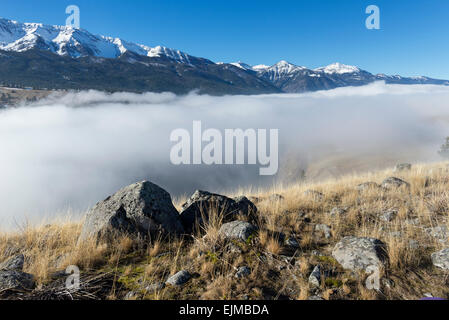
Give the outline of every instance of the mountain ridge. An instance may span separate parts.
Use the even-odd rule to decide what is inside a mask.
[[[25,87],[59,89],[85,89],[92,88],[109,91],[125,90],[136,91],[169,91],[177,93],[184,93],[189,90],[198,90],[202,93],[221,94],[295,93],[332,89],[340,87],[365,85],[377,81],[399,84],[428,84],[449,85],[449,81],[434,79],[422,76],[414,77],[389,76],[382,74],[375,75],[357,67],[338,63],[314,69],[296,65],[283,60],[271,66],[262,65],[254,66],[241,62],[224,63],[190,55],[182,51],[161,46],[151,47],[126,41],[122,39],[92,34],[86,30],[63,26],[54,26],[37,23],[23,23],[8,19],[0,18],[0,65],[3,69],[0,73],[0,85],[15,87]],[[86,71],[89,75],[79,76]],[[18,66],[12,66],[13,60]]]

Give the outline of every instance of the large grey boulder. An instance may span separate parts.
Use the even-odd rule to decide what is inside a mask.
[[[411,185],[407,182],[401,179],[394,177],[389,177],[382,182],[381,187],[382,187],[386,189],[395,189],[403,187],[409,188],[410,186]]]
[[[449,248],[446,248],[442,250],[434,253],[431,256],[431,257],[433,264],[434,265],[445,270],[449,270]]]
[[[97,238],[109,234],[111,231],[116,232],[123,232],[136,235],[150,236],[161,233],[178,234],[184,231],[177,211],[173,205],[171,198],[168,192],[156,185],[147,181],[143,181],[126,187],[104,200],[100,202],[88,212],[79,240],[84,240],[95,237]]]
[[[4,270],[15,271],[21,271],[23,270],[24,262],[24,256],[23,254],[19,254],[15,256],[4,262],[0,264],[0,271],[6,271]]]
[[[249,223],[241,221],[234,221],[229,223],[223,224],[219,231],[220,236],[225,239],[230,240],[239,240],[246,241],[257,229],[255,226]]]
[[[207,222],[212,212],[214,212],[219,215],[223,222],[234,221],[239,214],[251,218],[257,213],[257,207],[249,200],[243,196],[232,199],[222,195],[210,193],[209,192],[197,190],[182,207],[180,218],[186,232],[190,233],[194,231],[195,227]]]
[[[357,271],[362,270],[368,272],[368,267],[373,266],[380,267],[387,260],[386,249],[386,245],[381,241],[377,239],[360,237],[349,236],[344,238],[339,242],[337,243],[332,252],[332,256],[346,269]]]

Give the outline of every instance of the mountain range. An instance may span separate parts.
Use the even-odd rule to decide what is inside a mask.
[[[93,89],[108,91],[120,91],[143,92],[147,91],[162,92],[167,91],[182,94],[195,90],[201,93],[218,95],[227,94],[298,93],[321,90],[325,90],[348,86],[361,86],[377,81],[398,84],[426,84],[449,85],[449,81],[423,77],[407,77],[372,74],[357,67],[338,63],[316,69],[311,69],[282,61],[272,66],[259,65],[251,66],[242,62],[230,63],[214,62],[208,59],[192,56],[181,51],[160,46],[152,47],[133,43],[117,38],[94,35],[86,30],[63,26],[53,26],[37,23],[22,23],[7,19],[0,18],[0,86],[42,89],[72,89],[76,90]]]

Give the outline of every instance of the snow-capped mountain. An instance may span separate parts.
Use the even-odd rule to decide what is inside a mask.
[[[342,64],[337,62],[337,63],[332,64],[327,66],[315,69],[315,71],[319,72],[323,72],[327,74],[340,74],[357,73],[361,71],[358,67]]]
[[[34,49],[38,49],[47,50],[62,56],[68,56],[75,58],[90,56],[105,58],[116,58],[127,52],[131,52],[140,55],[150,57],[165,57],[170,59],[179,63],[191,64],[191,56],[183,52],[160,46],[150,47],[144,45],[132,43],[118,38],[94,35],[85,30],[64,26],[54,26],[37,23],[21,23],[16,21],[0,18],[0,50],[22,52]]]
[[[407,78],[399,76],[374,75],[357,67],[338,63],[314,69],[295,65],[283,60],[271,66],[263,65],[252,66],[241,61],[232,63],[216,63],[204,58],[195,57],[181,51],[160,46],[151,47],[126,41],[122,39],[92,34],[86,30],[62,26],[53,26],[36,23],[22,23],[11,20],[0,18],[0,86],[10,86],[61,89],[94,89],[114,91],[122,90],[139,91],[168,91],[183,93],[196,89],[203,93],[224,94],[248,94],[284,92],[295,93],[330,89],[347,86],[358,86],[381,80],[388,83],[407,84],[432,84],[449,85],[449,81],[420,77]]]

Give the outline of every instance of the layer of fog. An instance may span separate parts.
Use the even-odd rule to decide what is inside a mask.
[[[408,152],[409,161],[439,160],[436,151],[449,131],[446,124],[449,117],[449,87],[431,86],[404,86],[376,83],[368,86],[304,94],[211,97],[192,94],[185,96],[149,93],[141,95],[126,93],[108,94],[92,91],[52,96],[34,105],[0,111],[0,225],[7,225],[14,221],[54,215],[68,210],[82,211],[124,186],[140,180],[149,180],[163,187],[173,195],[190,194],[197,188],[215,192],[249,186],[262,186],[272,184],[293,166],[306,169],[308,163],[317,161],[336,152],[380,155],[392,152]],[[182,128],[192,131],[192,120],[201,120],[204,128],[279,129],[280,149],[280,173],[273,177],[259,177],[259,166],[173,166],[169,157],[173,143],[168,140],[173,129]]]

